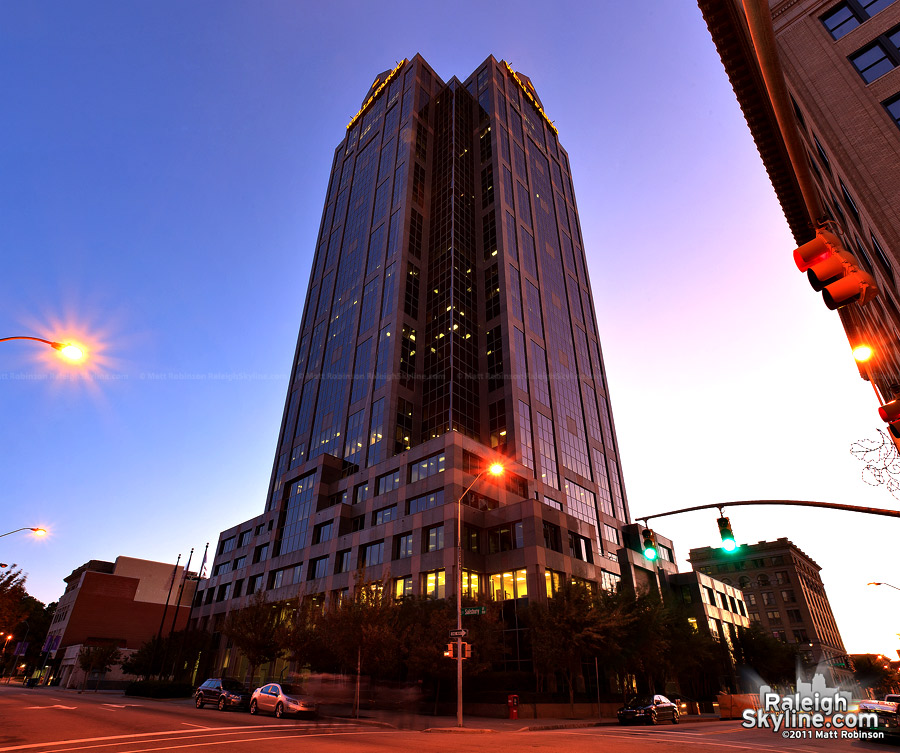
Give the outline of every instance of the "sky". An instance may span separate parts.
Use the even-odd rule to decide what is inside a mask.
[[[259,0],[0,2],[0,259],[0,336],[27,335],[85,343],[91,359],[77,370],[37,343],[0,342],[0,531],[44,525],[51,533],[42,539],[19,533],[0,539],[0,560],[27,571],[29,592],[45,602],[59,599],[64,577],[87,560],[128,556],[172,562],[194,549],[193,567],[221,530],[262,513],[333,152],[376,74],[419,52],[443,78],[466,78],[491,53],[531,78],[570,158],[631,513],[636,517],[695,505],[754,499],[799,499],[899,509],[886,487],[867,484],[851,443],[878,437],[877,401],[858,373],[839,322],[792,264],[794,243],[702,18],[690,2],[403,2],[392,4]],[[898,521],[850,513],[785,507],[740,507],[728,512],[740,544],[787,536],[818,563],[847,650],[893,654],[900,645],[900,592],[866,583],[893,580]],[[715,511],[662,518],[655,529],[674,540],[682,570],[690,547],[718,545]]]

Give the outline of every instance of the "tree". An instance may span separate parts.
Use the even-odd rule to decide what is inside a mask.
[[[0,630],[13,630],[25,617],[27,610],[23,605],[23,601],[27,595],[25,585],[26,576],[14,565],[6,572],[0,571]]]
[[[854,677],[862,689],[870,689],[876,698],[882,698],[887,694],[896,692],[898,685],[898,672],[891,665],[888,658],[881,655],[864,655],[853,658]]]
[[[359,571],[353,593],[323,612],[318,623],[325,647],[343,671],[354,671],[358,668],[374,679],[396,679],[400,665],[400,638],[397,626],[398,611],[392,601],[387,579],[364,581]]]
[[[632,599],[629,594],[622,595],[631,601],[623,608],[630,618],[630,628],[621,647],[626,669],[637,676],[639,691],[657,693],[657,684],[663,685],[670,671],[670,658],[672,646],[669,628],[670,614],[658,593],[652,591],[638,595]]]
[[[776,639],[770,635],[757,624],[753,624],[748,628],[738,629],[738,634],[734,644],[734,653],[735,663],[741,666],[745,674],[750,671],[763,680],[771,686],[792,683],[796,680],[798,661],[798,650],[796,644],[790,645]],[[752,681],[750,685],[758,687],[758,683]]]
[[[122,661],[122,671],[127,674],[138,676],[146,680],[152,676],[161,674],[162,660],[166,640],[155,636],[146,642],[135,652]]]
[[[574,695],[577,678],[582,675],[582,662],[589,657],[597,656],[610,657],[615,653],[626,630],[632,626],[634,618],[627,611],[625,598],[617,595],[602,595],[594,598],[589,590],[581,585],[565,581],[547,603],[534,603],[529,606],[529,618],[532,628],[533,656],[536,670],[540,673],[562,672],[567,684],[570,705],[574,715]]]
[[[171,634],[168,638],[168,647],[165,653],[166,660],[163,671],[171,668],[172,679],[177,682],[188,681],[202,653],[209,650],[212,636],[207,631],[189,628]]]
[[[677,679],[682,692],[695,699],[711,697],[720,691],[723,677],[731,678],[732,674],[732,662],[727,642],[717,641],[705,631],[701,632],[690,619],[692,613],[681,603],[674,600],[666,606],[667,617],[665,628],[669,649],[666,659],[666,664],[673,677]]]
[[[97,646],[81,646],[77,659],[79,666],[84,671],[84,679],[79,693],[83,692],[87,684],[90,673],[94,671],[98,672],[97,682],[95,686],[95,693],[99,687],[101,676],[113,666],[120,663],[122,659],[121,655],[116,646],[111,644],[106,644]]]
[[[334,659],[328,653],[320,623],[322,612],[321,606],[312,599],[299,596],[285,604],[288,617],[278,628],[277,640],[284,649],[287,657],[299,667],[310,666],[316,670],[330,669]]]
[[[245,608],[231,612],[226,619],[222,631],[246,658],[250,666],[246,682],[252,685],[257,670],[261,665],[275,660],[283,654],[284,650],[279,640],[279,630],[281,605],[267,602],[264,591],[258,591]]]

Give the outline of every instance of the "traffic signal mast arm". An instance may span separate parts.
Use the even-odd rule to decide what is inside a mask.
[[[829,503],[810,501],[784,500],[757,500],[753,501],[739,501],[702,505],[659,513],[635,518],[635,520],[642,521],[646,527],[649,520],[656,518],[695,511],[711,509],[721,509],[727,507],[755,505],[784,505],[814,507],[877,515],[900,518],[900,511],[833,503]]]

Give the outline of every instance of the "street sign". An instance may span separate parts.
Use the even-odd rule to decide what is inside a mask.
[[[486,614],[486,606],[478,606],[476,607],[464,607],[461,611],[463,616],[483,615]]]
[[[465,638],[469,632],[465,629],[459,629],[457,630],[451,630],[449,634],[451,638]]]

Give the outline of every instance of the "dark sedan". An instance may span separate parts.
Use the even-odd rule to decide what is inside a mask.
[[[619,723],[624,724],[636,723],[655,724],[661,721],[670,721],[674,724],[678,723],[679,712],[676,704],[664,696],[660,695],[641,695],[633,698],[622,708],[618,710],[617,714]]]
[[[195,692],[195,704],[198,709],[207,704],[214,705],[222,712],[231,708],[249,708],[251,694],[248,688],[238,681],[230,678],[210,678],[200,685]]]

